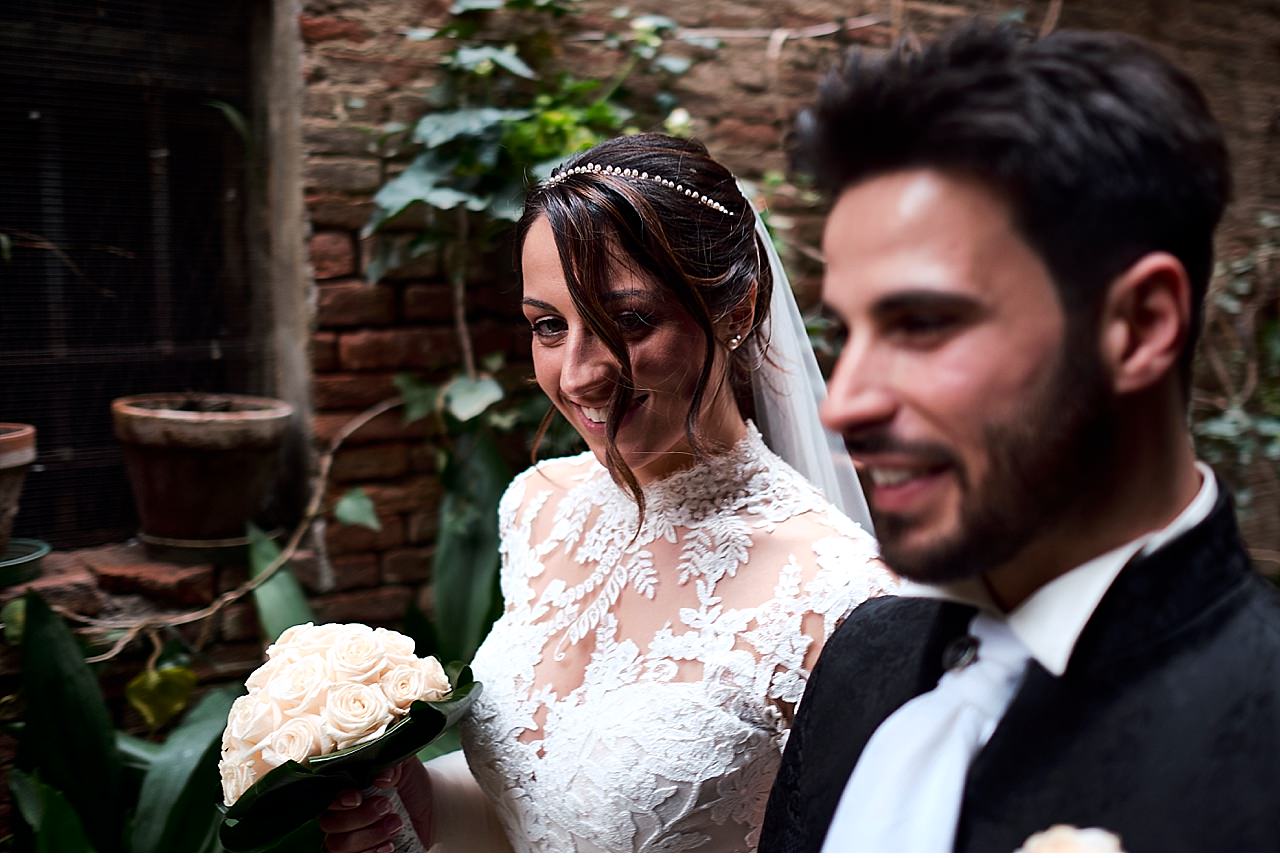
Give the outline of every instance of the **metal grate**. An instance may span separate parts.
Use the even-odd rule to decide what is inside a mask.
[[[0,421],[33,423],[38,431],[39,457],[23,495],[14,535],[41,538],[61,549],[119,539],[136,531],[136,521],[119,449],[112,435],[109,402],[118,395],[169,390],[245,390],[260,350],[249,335],[244,219],[245,145],[214,101],[245,109],[249,97],[248,0],[212,4],[190,0],[31,0],[0,6],[0,233],[9,237],[9,259],[0,259]]]

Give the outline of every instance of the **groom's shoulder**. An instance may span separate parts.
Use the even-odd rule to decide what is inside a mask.
[[[835,630],[823,649],[819,664],[828,669],[840,663],[884,663],[883,659],[896,660],[925,640],[937,621],[941,603],[932,599],[887,595],[866,601],[853,610]]]

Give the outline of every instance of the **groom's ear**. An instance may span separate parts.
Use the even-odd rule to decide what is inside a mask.
[[[1151,387],[1166,378],[1176,376],[1180,357],[1189,334],[1191,321],[1191,289],[1185,269],[1177,258],[1165,252],[1153,252],[1143,256],[1111,282],[1099,316],[1099,346],[1103,363],[1110,375],[1113,391],[1118,394],[1135,393]]]

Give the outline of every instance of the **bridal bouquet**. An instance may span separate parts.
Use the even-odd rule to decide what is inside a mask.
[[[247,679],[247,693],[232,705],[223,739],[219,770],[227,813],[221,832],[222,844],[235,852],[262,848],[318,816],[344,788],[367,789],[375,775],[422,749],[464,714],[479,689],[465,668],[451,679],[435,658],[415,656],[413,639],[394,631],[353,624],[306,624],[287,629],[267,651],[267,661]]]

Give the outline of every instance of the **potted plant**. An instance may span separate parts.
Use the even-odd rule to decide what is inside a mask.
[[[247,524],[260,512],[273,483],[284,434],[294,411],[291,405],[277,399],[231,394],[157,394],[131,395],[112,402],[114,431],[121,444],[142,528],[140,538],[149,545],[179,548],[221,548],[244,543]]]
[[[48,545],[37,540],[11,539],[13,523],[19,508],[19,500],[26,474],[36,457],[36,431],[34,426],[17,423],[0,423],[0,588],[32,579],[39,574],[39,561],[50,550]]]

